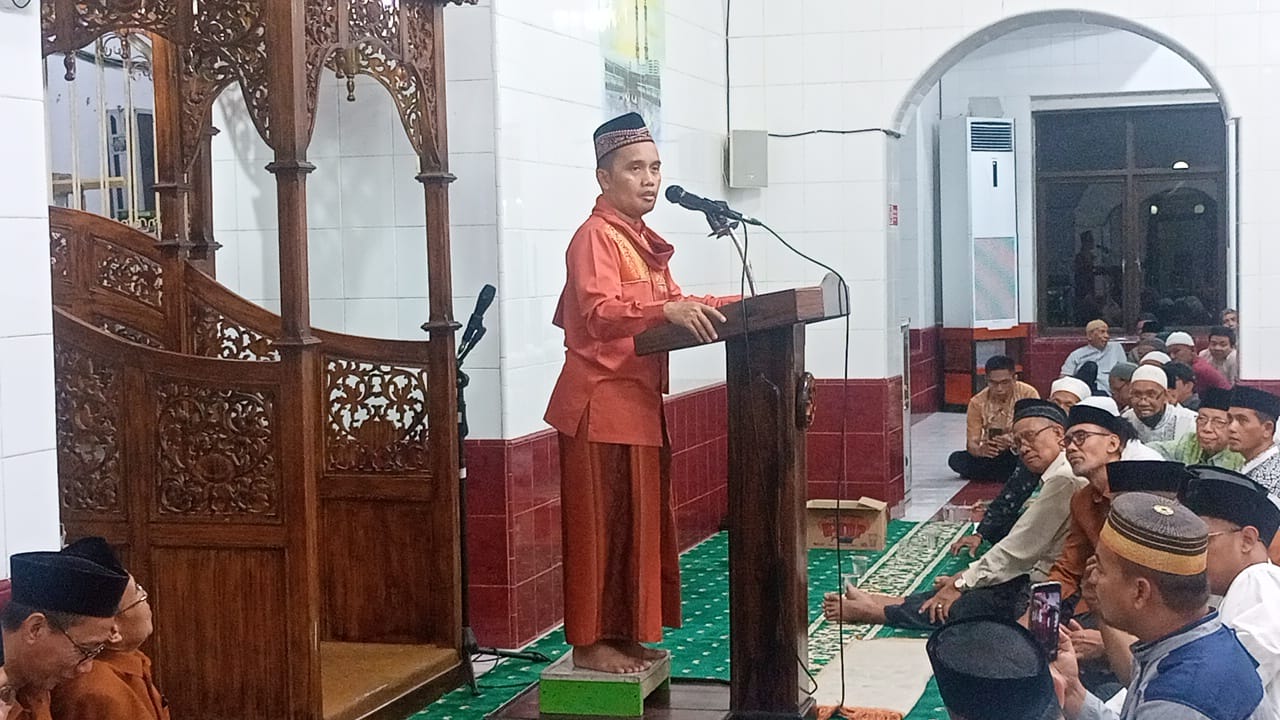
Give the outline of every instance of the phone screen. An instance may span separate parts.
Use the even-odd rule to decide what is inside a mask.
[[[1058,582],[1048,582],[1034,585],[1031,592],[1029,630],[1040,644],[1049,660],[1055,659],[1057,654],[1059,629],[1061,618],[1061,588]]]

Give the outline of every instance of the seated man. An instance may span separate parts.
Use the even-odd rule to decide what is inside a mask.
[[[1210,388],[1202,401],[1196,420],[1196,432],[1177,440],[1152,442],[1149,446],[1167,460],[1189,465],[1211,465],[1237,471],[1244,463],[1244,457],[1228,447],[1229,410],[1231,393],[1220,389]]]
[[[1235,630],[1236,635],[1255,660],[1273,717],[1280,717],[1280,568],[1268,562],[1268,549],[1280,527],[1280,509],[1267,500],[1267,490],[1239,473],[1206,467],[1190,468],[1194,476],[1183,495],[1183,504],[1203,519],[1208,527],[1207,573],[1210,593],[1224,597],[1218,609],[1223,623]]]
[[[1208,339],[1208,347],[1199,353],[1199,357],[1211,365],[1225,376],[1227,381],[1234,384],[1239,380],[1238,359],[1237,351],[1235,347],[1235,332],[1232,328],[1220,325],[1210,328]]]
[[[1116,718],[1139,720],[1248,720],[1263,702],[1263,689],[1251,657],[1218,615],[1207,607],[1209,591],[1205,569],[1208,532],[1204,522],[1176,502],[1148,493],[1129,493],[1115,499],[1099,536],[1096,571],[1090,576],[1099,612],[1109,625],[1136,637],[1139,642],[1133,646],[1134,672],[1121,714],[1105,707],[1100,699],[1087,692],[1080,681],[1074,645],[1067,632],[1060,635],[1059,655],[1052,665],[1062,689],[1064,715],[1071,720],[1105,720]]]
[[[1128,392],[1132,377],[1137,368],[1137,364],[1126,361],[1117,364],[1113,367],[1109,380],[1111,396],[1115,401],[1119,410],[1123,411],[1129,408],[1129,401]]]
[[[1280,497],[1280,450],[1276,446],[1274,436],[1277,418],[1280,414],[1280,398],[1268,392],[1245,386],[1237,386],[1233,389],[1230,401],[1228,443],[1230,449],[1241,454],[1245,461],[1239,471],[1265,487],[1273,497]]]
[[[1168,402],[1194,411],[1199,409],[1201,400],[1195,389],[1195,375],[1189,366],[1175,361],[1163,366],[1168,378]]]
[[[1238,329],[1238,313],[1235,309],[1227,308],[1221,312],[1220,320],[1221,325],[1234,331]]]
[[[1052,383],[1048,400],[1067,412],[1076,404],[1085,399],[1089,398],[1093,394],[1088,384],[1081,380],[1074,377],[1061,377]]]
[[[53,720],[74,720],[78,718],[93,718],[97,720],[167,720],[170,716],[166,700],[154,684],[150,660],[139,648],[153,632],[152,611],[145,591],[130,574],[129,581],[115,616],[117,631],[92,668],[56,688],[51,695],[51,713]],[[90,537],[78,541],[64,549],[62,553],[85,558],[111,570],[126,574],[114,552],[102,537]]]
[[[1090,390],[1096,392],[1107,392],[1109,387],[1108,377],[1113,366],[1124,359],[1124,351],[1119,342],[1110,342],[1108,322],[1100,319],[1096,319],[1089,322],[1086,327],[1087,344],[1071,352],[1065,360],[1060,372],[1060,377],[1069,377],[1075,375],[1081,364],[1091,360],[1097,364],[1097,386]]]
[[[93,669],[94,661],[114,634],[114,617],[127,583],[127,576],[81,558],[54,552],[33,552],[14,555],[10,562],[12,589],[11,599],[0,613],[0,716],[10,720],[49,720],[49,691],[59,684]]]
[[[1196,412],[1168,403],[1168,376],[1162,367],[1140,366],[1133,375],[1129,395],[1131,408],[1122,415],[1132,426],[1138,439],[1145,443],[1168,440],[1177,440],[1195,431]]]
[[[1188,333],[1179,331],[1171,333],[1165,341],[1170,358],[1174,361],[1183,363],[1191,367],[1196,377],[1195,388],[1196,393],[1203,393],[1208,387],[1215,387],[1223,389],[1231,389],[1231,384],[1224,375],[1215,368],[1212,364],[1198,356],[1195,347],[1194,341]]]
[[[949,467],[960,476],[971,480],[1004,482],[1014,470],[1017,460],[1011,449],[1012,443],[1007,434],[1012,423],[1014,405],[1019,399],[1040,397],[1035,388],[1016,379],[1014,361],[1007,356],[995,355],[988,359],[985,365],[987,386],[968,402],[966,449],[952,453],[948,460]]]
[[[981,618],[951,623],[934,632],[925,645],[940,695],[951,717],[960,720],[1059,720],[1060,714],[1052,678],[1042,648],[1026,629],[1016,624]]]
[[[1136,365],[1140,364],[1146,356],[1152,352],[1159,352],[1164,353],[1166,349],[1164,342],[1153,333],[1148,336],[1144,336],[1137,341],[1129,354],[1129,361]]]
[[[1162,366],[1172,361],[1171,357],[1166,352],[1159,350],[1154,350],[1144,354],[1139,362],[1139,366],[1147,365]]]
[[[918,593],[907,597],[879,596],[854,588],[848,589],[842,599],[838,593],[828,593],[824,600],[824,612],[829,619],[843,618],[844,622],[875,622],[895,627],[922,628],[940,625],[952,618],[993,615],[1013,620],[1026,609],[1028,582],[1043,580],[1062,547],[1067,531],[1069,507],[1073,493],[1088,482],[1073,473],[1061,446],[1066,417],[1058,407],[1043,400],[1025,399],[1018,402],[1013,429],[1014,441],[1026,470],[1041,478],[1041,489],[1007,535],[965,571],[953,577],[939,577],[935,582],[935,592]]]

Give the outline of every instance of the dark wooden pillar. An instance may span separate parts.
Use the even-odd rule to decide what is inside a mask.
[[[212,126],[211,109],[206,115],[205,124],[206,130],[200,134],[200,144],[190,176],[191,188],[188,198],[190,250],[190,261],[205,273],[216,277],[216,252],[221,246],[214,238],[213,215],[213,193],[211,139],[220,132]],[[234,198],[224,198],[224,202],[232,202]]]
[[[807,556],[804,523],[806,495],[806,435],[797,427],[796,388],[804,369],[804,325],[796,324],[732,339],[727,342],[727,390],[729,426],[729,576],[731,644],[731,718],[800,718],[813,702],[804,695],[801,679],[807,660]]]
[[[184,152],[182,133],[182,86],[178,45],[155,33],[149,33],[152,42],[153,64],[157,174],[155,188],[158,198],[160,244],[174,249],[177,254],[184,257],[189,244],[188,229],[187,195],[190,189],[187,176],[188,159]]]
[[[440,484],[441,500],[439,521],[460,544],[467,541],[460,535],[459,502],[459,445],[455,385],[457,377],[455,333],[459,326],[454,320],[449,212],[449,184],[457,178],[449,172],[445,94],[443,7],[434,5],[419,17],[418,22],[429,22],[432,27],[422,36],[433,38],[429,58],[417,58],[418,67],[431,69],[421,78],[425,86],[437,88],[434,113],[423,113],[424,146],[420,153],[420,171],[416,179],[423,184],[425,197],[429,294],[429,320],[422,328],[430,333],[428,377],[432,379],[428,413],[433,429],[429,436],[433,476]],[[460,557],[456,551],[439,560],[453,565],[444,573],[453,578],[452,593],[441,592],[440,607],[431,612],[433,616],[450,615],[449,627],[440,629],[440,642],[452,647],[461,646],[461,608],[456,599],[468,589],[461,587]]]
[[[315,168],[305,159],[311,125],[305,91],[304,4],[296,2],[269,2],[262,4],[268,55],[266,82],[269,98],[269,142],[275,157],[266,169],[276,177],[281,305],[281,333],[277,343],[284,372],[281,418],[286,418],[284,480],[286,491],[286,583],[290,607],[283,629],[290,659],[291,720],[309,720],[322,705],[319,656],[320,598],[318,535],[319,510],[318,475],[322,446],[320,418],[321,353],[310,328],[306,176]]]

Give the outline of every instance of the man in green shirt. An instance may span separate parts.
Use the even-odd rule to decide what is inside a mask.
[[[1150,447],[1160,453],[1166,460],[1178,462],[1188,465],[1212,465],[1235,471],[1239,470],[1244,464],[1244,456],[1227,448],[1228,438],[1230,391],[1210,387],[1201,398],[1201,403],[1196,420],[1196,432],[1174,440],[1147,443]]]

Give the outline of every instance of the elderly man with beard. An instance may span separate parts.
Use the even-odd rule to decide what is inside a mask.
[[[1194,434],[1196,415],[1194,411],[1169,403],[1168,389],[1169,385],[1168,375],[1162,367],[1148,366],[1139,366],[1132,377],[1129,396],[1130,408],[1122,415],[1132,426],[1138,439],[1145,443],[1157,441],[1180,440],[1184,435]]]
[[[127,576],[84,559],[55,552],[33,552],[14,555],[10,561],[12,589],[11,599],[0,613],[0,635],[3,651],[0,657],[0,718],[7,720],[50,720],[49,693],[57,685],[93,669],[94,661],[114,635],[115,615],[128,580]]]
[[[1017,401],[1010,435],[1026,469],[1041,478],[1041,490],[1014,525],[1009,534],[963,572],[955,576],[937,578],[935,591],[900,597],[875,595],[849,587],[844,596],[830,592],[824,599],[824,614],[831,620],[842,618],[844,622],[872,622],[907,628],[934,628],[952,619],[990,615],[1012,620],[1025,610],[1029,581],[1044,579],[1066,536],[1070,497],[1087,482],[1073,473],[1060,446],[1066,417],[1056,405],[1036,398]]]
[[[1196,432],[1177,440],[1153,442],[1148,445],[1167,460],[1189,465],[1211,465],[1231,470],[1239,470],[1244,463],[1244,457],[1228,447],[1230,392],[1211,387],[1201,400],[1201,405],[1196,417]]]
[[[170,716],[166,700],[154,684],[150,660],[139,648],[153,632],[152,610],[146,592],[130,574],[129,581],[115,616],[117,632],[90,670],[56,688],[51,695],[51,713],[54,720],[74,720],[91,718],[95,720],[168,720]],[[88,559],[104,567],[127,574],[114,552],[102,537],[89,537],[78,541],[64,549],[63,553]]]

